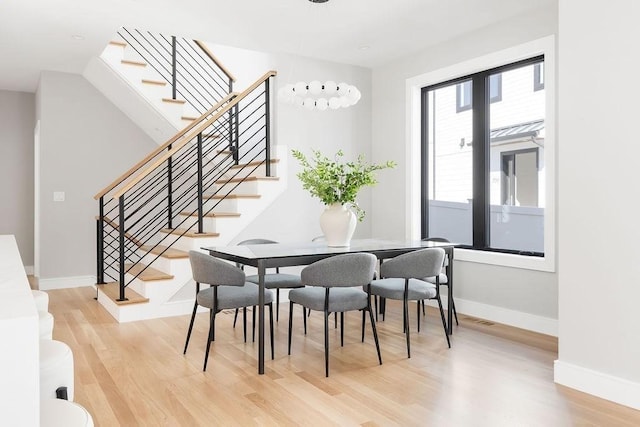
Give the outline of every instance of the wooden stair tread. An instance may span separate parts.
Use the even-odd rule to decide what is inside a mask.
[[[265,181],[278,181],[280,177],[267,177],[249,176],[251,177],[241,178],[235,178],[227,180],[223,179],[222,179],[215,181],[215,184],[234,183],[242,182]]]
[[[145,303],[149,301],[149,299],[142,296],[128,287],[125,291],[125,297],[128,299],[124,301],[118,301],[119,295],[119,282],[110,282],[112,283],[101,284],[97,284],[98,289],[100,290],[117,305],[128,305],[132,304]]]
[[[210,199],[258,199],[262,197],[261,195],[257,194],[229,194],[227,195],[207,195],[203,196],[203,198]]]
[[[263,161],[256,161],[248,163],[243,163],[236,165],[231,166],[232,169],[243,168],[249,166],[256,166],[261,164],[265,162]],[[279,159],[271,159],[270,162],[271,164],[280,162],[279,161]]]
[[[181,119],[184,120],[193,121],[197,120],[197,117],[182,116]]]
[[[222,217],[240,217],[241,215],[240,213],[230,212],[211,212],[206,214],[203,216],[209,218]],[[180,213],[182,214],[180,215],[191,216],[197,216],[197,213],[193,213],[185,211]]]
[[[128,45],[125,43],[126,42],[113,40],[108,43],[110,45],[125,47]]]
[[[142,263],[134,264],[125,264],[125,269],[129,275],[137,276],[137,278],[143,281],[168,280],[173,279],[174,276],[161,271],[151,267],[149,267]]]
[[[144,246],[140,247],[140,249],[159,256],[162,252],[162,257],[172,259],[188,258],[188,253],[184,251],[173,248],[168,248],[162,245],[159,245],[154,248],[148,246]]]
[[[214,237],[218,237],[221,233],[212,232],[208,232],[198,233],[197,231],[191,230],[179,229],[181,228],[169,229],[166,228],[161,230],[162,233],[173,234],[181,235],[185,237],[195,238]]]
[[[136,66],[145,67],[147,66],[147,63],[141,61],[127,60],[121,60],[121,63],[127,65],[132,65]]]
[[[162,98],[162,100],[163,102],[180,104],[184,104],[187,102],[184,100],[168,98]]]
[[[147,79],[143,79],[141,80],[143,84],[147,84],[161,86],[166,86],[168,82],[155,80]]]

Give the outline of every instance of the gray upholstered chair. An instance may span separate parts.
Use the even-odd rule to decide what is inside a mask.
[[[439,291],[439,276],[443,263],[445,254],[442,248],[429,248],[407,253],[385,261],[381,264],[380,273],[382,279],[371,281],[371,294],[383,298],[403,301],[403,322],[406,339],[408,356],[410,359],[410,335],[408,305],[408,301],[419,301],[427,299],[434,299],[438,302],[444,330],[449,348],[450,343],[443,309]],[[436,277],[436,283],[432,284],[421,279],[427,277]],[[420,318],[420,307],[417,303],[418,327],[419,332]]]
[[[265,289],[276,289],[276,321],[279,321],[279,311],[280,289],[291,289],[303,287],[301,283],[299,275],[280,273],[279,268],[276,268],[276,272],[265,274]],[[274,244],[279,242],[266,239],[249,239],[238,243],[238,245]],[[259,283],[258,275],[251,275],[246,277],[247,282]],[[236,310],[236,319],[238,314]],[[235,317],[234,319],[234,326],[235,324]]]
[[[245,280],[245,273],[241,269],[207,254],[190,250],[189,255],[194,280],[196,284],[196,296],[183,354],[186,354],[198,305],[205,307],[210,309],[210,324],[204,362],[203,371],[206,371],[211,342],[215,339],[215,318],[217,313],[225,309],[245,308],[251,306],[255,307],[259,302],[259,286]],[[273,314],[272,309],[273,293],[265,289],[264,302],[269,306],[270,322],[271,357],[274,358]],[[200,290],[201,284],[211,285],[206,289]],[[245,324],[244,338],[246,343],[246,311],[244,326]]]
[[[364,341],[364,323],[365,311],[369,312],[380,365],[382,362],[375,321],[371,310],[369,286],[375,267],[376,259],[374,255],[366,253],[355,253],[338,255],[318,261],[304,268],[301,273],[302,283],[309,286],[303,288],[291,290],[289,294],[290,305],[288,339],[288,354],[291,354],[293,304],[300,304],[306,309],[324,312],[324,329],[325,371],[327,378],[329,374],[328,323],[329,313],[333,313],[359,310],[363,312],[363,326],[362,341]],[[341,346],[343,343],[343,329],[341,335]],[[344,322],[341,322],[343,328]]]
[[[438,276],[440,285],[448,286],[448,277],[446,273],[450,262],[449,257],[445,254],[443,266],[439,275]],[[422,239],[422,241],[429,241],[436,242],[449,243],[451,242],[447,239],[439,237],[431,237]],[[459,325],[455,303],[452,296],[451,300],[452,302],[452,308],[456,323],[456,325]],[[436,276],[425,278],[424,280],[434,284],[436,283]],[[423,303],[423,314],[424,312],[424,300]],[[446,290],[449,292],[449,289]]]

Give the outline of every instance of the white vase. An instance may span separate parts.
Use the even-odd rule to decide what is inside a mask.
[[[326,240],[328,247],[348,247],[356,226],[357,220],[355,214],[340,203],[334,203],[326,208],[320,217],[320,225]]]

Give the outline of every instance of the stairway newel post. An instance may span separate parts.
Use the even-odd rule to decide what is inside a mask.
[[[176,48],[176,37],[172,36],[171,44],[172,48],[172,59],[171,57],[172,63],[172,99],[177,99],[177,74],[176,65],[177,61]]]
[[[119,297],[118,301],[126,301],[127,299],[125,296],[125,206],[124,208],[125,198],[123,194],[119,198]]]
[[[265,133],[266,131],[265,140],[266,145],[265,150],[265,175],[270,178],[271,174],[271,163],[270,140],[270,78],[265,80]]]
[[[173,204],[172,195],[173,191],[172,166],[172,155],[167,160],[167,190],[168,194],[167,199],[167,229],[173,229],[172,222],[172,216],[173,218],[172,210]],[[170,144],[167,149],[171,151],[173,145]]]
[[[203,233],[203,183],[202,185],[203,177],[203,170],[202,137],[202,133],[199,133],[197,137],[197,192],[198,214],[198,233]]]
[[[97,221],[97,268],[96,272],[97,284],[104,284],[104,216],[104,195],[99,200],[99,215]]]

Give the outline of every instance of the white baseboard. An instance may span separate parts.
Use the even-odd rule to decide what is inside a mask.
[[[640,383],[634,382],[597,371],[589,369],[569,363],[556,360],[554,363],[554,382],[610,401],[623,405],[640,410]]]
[[[96,283],[96,276],[76,276],[74,277],[65,277],[59,278],[45,279],[39,278],[38,283],[40,290],[48,290],[70,288],[90,286],[94,286]]]
[[[456,309],[458,313],[527,330],[552,336],[558,336],[558,323],[557,319],[549,318],[519,311],[463,299],[459,298],[455,298]],[[441,294],[443,305],[447,309],[447,298],[446,294]],[[437,302],[431,300],[428,304],[437,306]]]
[[[28,275],[33,275],[34,273],[34,266],[24,266],[25,272]]]

